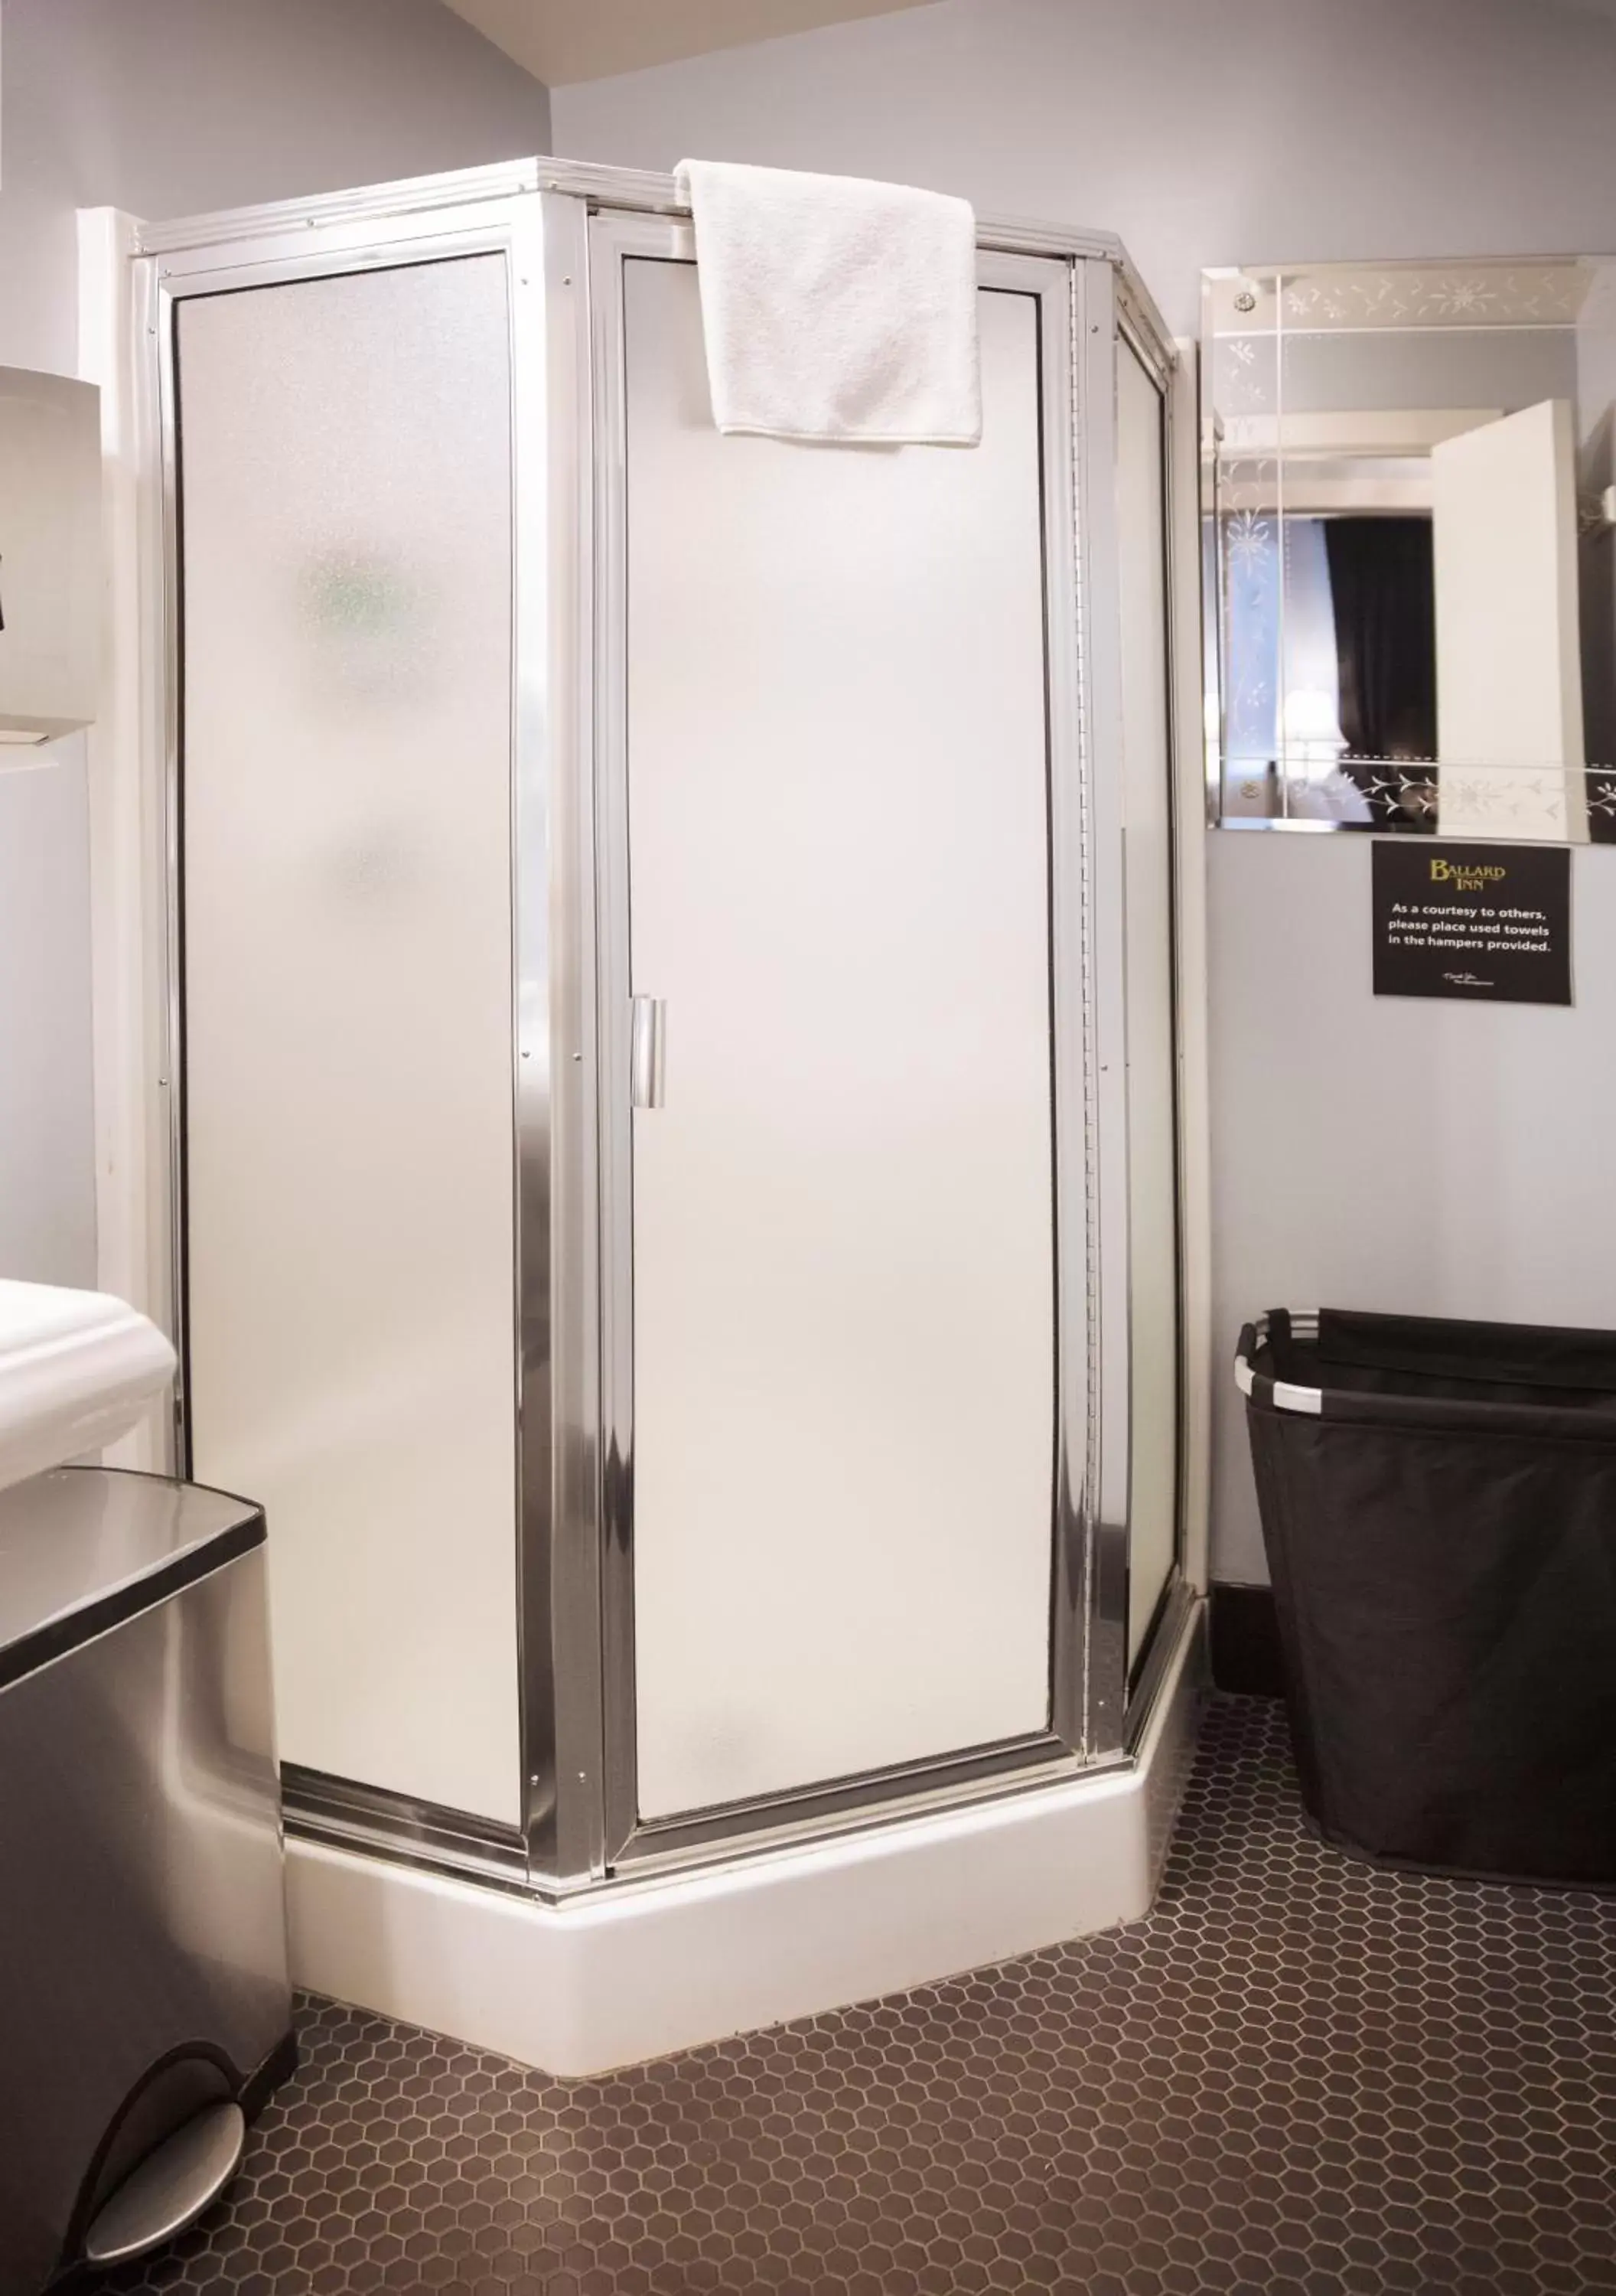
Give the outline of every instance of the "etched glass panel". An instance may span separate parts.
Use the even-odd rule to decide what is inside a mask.
[[[1206,275],[1204,470],[1207,526],[1208,743],[1220,819],[1576,840],[1616,834],[1616,265],[1571,258],[1561,261],[1307,266]]]

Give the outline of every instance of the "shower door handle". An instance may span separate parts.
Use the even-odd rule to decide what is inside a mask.
[[[631,1000],[630,1082],[632,1108],[657,1111],[665,1105],[666,1000],[635,995]]]

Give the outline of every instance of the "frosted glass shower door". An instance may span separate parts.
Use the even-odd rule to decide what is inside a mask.
[[[1049,820],[1041,482],[1040,303],[1032,292],[981,293],[985,432],[979,449],[836,449],[718,436],[711,420],[694,266],[625,261],[627,797],[632,989],[666,1004],[665,1103],[633,1118],[633,1577],[639,1816],[645,1820],[787,1792],[1048,1729],[1056,1385]]]
[[[511,475],[508,292],[502,256],[484,255],[184,299],[176,320],[184,612],[183,898],[189,1396],[193,1472],[267,1505],[281,1751],[296,1764],[502,1821],[519,1817],[516,1626],[510,774]]]

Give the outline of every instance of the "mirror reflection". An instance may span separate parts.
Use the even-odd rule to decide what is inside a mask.
[[[1571,259],[1234,269],[1204,275],[1203,455],[1207,737],[1214,810],[1224,824],[1329,826],[1470,836],[1616,840],[1616,261]]]

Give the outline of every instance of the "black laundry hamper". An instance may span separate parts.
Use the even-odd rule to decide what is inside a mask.
[[[1616,1888],[1616,1333],[1351,1313],[1275,1310],[1241,1332],[1237,1353],[1286,1678],[1287,1703],[1305,1808],[1326,1841],[1376,1860],[1496,1879]]]

